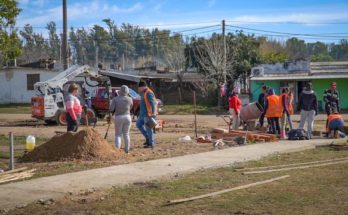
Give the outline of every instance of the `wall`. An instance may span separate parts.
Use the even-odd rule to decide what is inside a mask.
[[[35,95],[35,91],[27,91],[27,74],[40,74],[40,81],[44,81],[49,79],[57,75],[57,72],[50,72],[46,70],[42,70],[26,68],[18,68],[14,69],[4,69],[0,70],[0,104],[13,103],[31,103],[31,97]]]
[[[261,92],[261,89],[263,85],[265,85],[274,89],[276,94],[280,95],[280,81],[251,81],[251,101],[253,102],[258,100],[258,97]]]
[[[270,64],[262,64],[256,67],[252,68],[252,75],[254,69],[258,69],[263,68],[264,72],[264,74],[280,74],[299,73],[297,72],[304,73],[309,73],[310,69],[310,65],[309,61],[297,61],[293,62],[280,63]]]
[[[322,108],[324,108],[323,95],[324,91],[328,88],[330,87],[330,83],[332,82],[336,82],[338,90],[339,90],[341,102],[341,108],[344,109],[348,109],[348,78],[344,79],[318,79],[312,80],[313,88],[317,96],[319,104],[322,104]],[[271,87],[276,90],[276,94],[280,94],[279,90],[280,88],[280,81],[251,81],[251,100],[253,101],[257,101],[258,97],[261,92],[261,86],[266,85]]]
[[[323,95],[324,91],[330,87],[331,82],[336,82],[337,84],[337,88],[340,94],[341,104],[341,108],[344,109],[348,109],[348,78],[344,79],[320,79],[314,80],[312,81],[313,85],[313,89],[316,93],[318,98],[319,103],[321,101],[322,104],[324,104],[323,99]]]

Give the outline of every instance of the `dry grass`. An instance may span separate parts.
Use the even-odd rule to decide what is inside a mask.
[[[56,202],[56,204],[47,208],[36,204],[30,205],[24,209],[17,209],[9,214],[345,214],[348,210],[348,170],[348,164],[339,164],[339,165],[301,170],[294,170],[282,173],[272,173],[246,176],[234,171],[233,167],[198,172],[185,176],[181,176],[173,180],[154,181],[150,183],[138,183],[126,188],[116,188],[106,192],[97,192],[89,196],[67,197]],[[247,167],[263,166],[294,163],[337,158],[348,156],[348,151],[334,151],[326,149],[317,149],[301,152],[277,155],[262,160],[247,163]],[[229,193],[219,196],[171,206],[164,206],[167,200],[194,196],[229,188],[278,176],[290,173],[290,178],[269,184]]]

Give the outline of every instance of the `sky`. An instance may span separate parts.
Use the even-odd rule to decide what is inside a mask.
[[[246,33],[253,33],[257,36],[267,36],[272,39],[285,40],[297,34],[307,34],[297,36],[308,41],[337,42],[342,38],[348,38],[348,0],[293,0],[289,1],[279,0],[161,0],[68,0],[68,26],[76,28],[84,27],[90,28],[96,25],[106,26],[101,20],[109,18],[119,25],[123,23],[128,23],[138,25],[142,27],[168,29],[189,36],[201,36],[221,31],[221,20],[226,19],[226,30],[231,32],[241,28]],[[62,32],[62,0],[17,0],[22,11],[18,18],[16,26],[20,30],[26,24],[31,24],[36,32],[41,32],[47,36],[45,27],[48,22],[55,21],[58,28],[58,32]]]

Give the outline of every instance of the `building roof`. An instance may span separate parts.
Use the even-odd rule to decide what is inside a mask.
[[[153,79],[151,80],[158,79],[165,79],[167,78],[151,76],[147,75],[139,75],[124,73],[116,72],[112,70],[108,70],[106,71],[101,71],[100,74],[107,76],[112,77],[129,81],[137,83],[141,80],[144,79]]]
[[[178,78],[177,73],[170,72],[166,73],[147,72],[143,73],[138,71],[132,71],[118,72],[114,70],[104,70],[106,71],[101,71],[100,74],[107,76],[121,79],[129,81],[138,83],[141,80],[151,79],[152,80],[162,80],[172,82],[177,82]],[[182,77],[182,81],[187,82],[199,81],[202,80],[202,75],[197,73],[184,73]]]
[[[260,81],[271,80],[308,80],[319,79],[348,78],[348,62],[310,62],[310,69],[306,71],[307,70],[298,71],[274,72],[272,65],[262,66],[253,68],[252,73],[254,76],[251,76],[250,80]],[[253,69],[255,72],[253,73]],[[262,70],[260,71],[257,70]]]

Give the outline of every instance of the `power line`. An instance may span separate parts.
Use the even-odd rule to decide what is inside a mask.
[[[245,27],[236,26],[232,25],[228,25],[228,27],[236,28],[238,29],[254,31],[267,33],[271,33],[284,35],[297,36],[308,36],[312,37],[329,38],[342,38],[341,36],[333,35],[329,35],[311,34],[305,34],[295,33],[283,32],[273,31],[257,29]]]
[[[255,24],[282,24],[299,25],[348,25],[348,22],[306,22],[288,21],[252,21],[234,20],[227,20],[226,22],[234,23],[238,23]]]
[[[243,33],[251,34],[256,35],[268,37],[278,37],[287,38],[294,37],[294,35],[290,35],[276,34],[271,34],[255,32],[247,31],[243,31]],[[345,38],[328,38],[316,37],[300,36],[296,36],[297,38],[308,39],[320,40],[335,41],[339,41]],[[235,31],[235,29],[226,28],[230,31]]]

